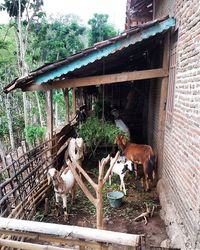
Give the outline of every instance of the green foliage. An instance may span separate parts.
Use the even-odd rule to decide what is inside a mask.
[[[19,13],[19,1],[13,0],[4,0],[4,3],[0,5],[0,11],[7,11],[7,13],[8,13],[10,17],[18,17]],[[24,12],[27,1],[25,0],[21,0],[21,13],[23,13]]]
[[[40,22],[36,22],[31,25],[31,32],[30,36],[29,43],[28,53],[32,55],[32,62],[31,63],[36,65],[41,63],[48,62],[52,62],[66,57],[79,51],[84,48],[83,38],[86,30],[80,23],[78,18],[74,16],[66,16],[58,18],[53,18],[48,20],[44,18]]]
[[[57,103],[57,110],[59,110],[58,115],[58,120],[62,122],[64,122],[66,114],[66,106],[64,98],[63,91],[61,90],[55,90],[54,94],[53,95],[53,100],[56,105]]]
[[[112,25],[108,24],[108,15],[104,14],[99,14],[95,13],[93,17],[88,22],[88,23],[91,27],[90,31],[89,32],[89,46],[91,46],[98,42],[109,39],[110,38],[116,36],[118,32],[115,29]]]
[[[7,11],[10,17],[18,18],[19,14],[19,1],[13,0],[3,0],[5,1],[1,4],[0,5],[0,11]],[[37,14],[35,15],[39,17],[41,15],[41,11],[39,11],[40,8],[43,4],[43,0],[22,0],[20,1],[21,5],[21,17],[25,11],[25,10],[29,9],[30,10],[34,10]]]
[[[9,26],[10,25],[0,25],[0,72],[0,80],[3,81],[10,81],[18,74],[17,67],[16,49],[16,45],[14,37],[14,28]]]
[[[111,111],[111,104],[110,100],[106,99],[103,101],[104,100],[100,100],[94,103],[94,108],[95,116],[99,118],[100,119],[102,118],[103,106],[104,103],[104,114],[105,120],[109,120],[112,118],[110,117]]]
[[[120,129],[115,126],[115,125],[108,122],[103,122],[99,119],[96,117],[89,117],[79,130],[79,136],[82,137],[86,144],[90,149],[94,155],[96,150],[99,145],[103,144],[107,144],[112,145],[117,134],[122,133]]]
[[[31,145],[35,145],[36,141],[42,141],[42,138],[43,140],[45,134],[46,128],[42,127],[38,127],[30,126],[26,128],[25,131],[26,139]]]

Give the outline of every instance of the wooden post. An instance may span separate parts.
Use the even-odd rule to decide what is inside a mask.
[[[98,186],[96,191],[97,201],[96,209],[97,215],[96,213],[97,219],[97,228],[99,229],[103,229],[103,195],[102,191],[103,185],[103,177],[105,164],[104,164],[100,162],[99,163],[99,169]]]
[[[53,110],[52,95],[52,90],[48,90],[47,93],[47,132],[51,140],[53,137]]]
[[[159,141],[158,150],[159,154],[158,157],[158,161],[159,169],[162,170],[163,159],[163,155],[164,137],[165,124],[166,108],[167,97],[168,85],[168,77],[163,77],[161,83],[160,103],[159,108],[159,120],[158,135]],[[164,39],[163,58],[163,69],[166,71],[170,70],[169,69],[169,55],[170,37],[170,33],[168,32],[165,37]],[[159,176],[161,175],[161,172],[158,172]]]
[[[103,195],[102,191],[103,187],[109,176],[115,163],[119,157],[119,150],[116,154],[111,166],[109,168],[104,177],[104,169],[106,165],[110,159],[110,155],[109,155],[105,158],[102,159],[99,163],[99,173],[98,184],[94,183],[94,182],[82,167],[75,162],[72,163],[70,160],[67,160],[67,164],[70,168],[78,184],[84,193],[91,202],[96,208],[97,228],[98,229],[103,229]],[[96,197],[95,199],[92,193],[91,193],[77,172],[77,170],[81,173],[94,189],[96,193]]]
[[[77,115],[76,114],[76,99],[75,88],[72,88],[72,100],[73,98],[72,103],[72,108],[73,116]]]

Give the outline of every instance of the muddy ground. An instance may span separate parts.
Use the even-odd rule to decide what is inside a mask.
[[[147,250],[150,246],[159,247],[161,242],[167,238],[164,222],[160,219],[159,212],[160,209],[159,198],[154,188],[149,192],[143,192],[139,183],[135,183],[134,176],[132,173],[126,176],[126,180],[127,196],[124,197],[122,205],[118,208],[112,208],[110,205],[106,195],[108,191],[119,190],[119,178],[116,174],[112,179],[112,184],[110,187],[107,182],[103,190],[104,196],[104,226],[106,230],[136,234],[145,234]],[[65,223],[62,208],[62,202],[60,205],[60,213],[58,216],[56,210],[54,193],[53,190],[48,194],[49,205],[47,214],[44,213],[44,204],[41,204],[38,208],[34,220],[53,223],[72,225],[94,228],[96,227],[96,219],[95,208],[85,196],[82,191],[78,187],[76,199],[74,205],[71,205],[69,197],[68,208],[69,218]],[[147,225],[145,225],[144,220],[140,219],[136,221],[134,219],[147,209],[145,204],[148,204],[151,208],[155,208],[153,215],[148,221]],[[98,163],[91,160],[91,165],[87,164],[87,171],[96,182],[97,176],[97,169]]]

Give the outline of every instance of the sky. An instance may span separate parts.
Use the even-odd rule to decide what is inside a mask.
[[[122,31],[124,30],[125,20],[126,4],[127,0],[44,0],[44,5],[43,9],[47,14],[48,15],[54,14],[55,15],[59,13],[62,14],[75,14],[79,16],[83,21],[84,24],[87,24],[87,21],[91,18],[92,18],[94,13],[108,14],[109,16],[109,23],[114,24],[116,28],[120,29]],[[5,23],[8,19],[5,13],[0,12],[0,23]],[[4,0],[0,0],[1,4]]]

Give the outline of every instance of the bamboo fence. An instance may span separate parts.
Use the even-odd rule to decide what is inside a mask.
[[[10,164],[0,169],[0,217],[0,224],[3,223],[4,219],[11,220],[15,220],[16,225],[21,225],[23,220],[31,220],[35,214],[36,207],[40,202],[44,200],[48,191],[49,187],[47,184],[47,172],[50,167],[54,167],[60,169],[63,163],[64,155],[67,145],[68,138],[74,135],[74,127],[67,125],[57,134],[53,136],[53,139],[44,142],[32,149],[27,151],[22,146],[22,154],[10,154]],[[120,237],[116,235],[110,238],[116,237],[117,242],[114,242],[106,237],[109,231],[106,231],[106,233],[100,234],[101,231],[90,231],[90,229],[84,228],[79,229],[81,234],[91,232],[85,237],[79,237],[77,234],[76,237],[71,237],[72,233],[64,237],[60,235],[54,235],[52,231],[58,231],[53,224],[51,233],[48,229],[50,223],[43,233],[41,233],[36,231],[32,232],[27,228],[20,229],[18,230],[13,226],[0,227],[0,246],[1,250],[5,249],[50,249],[54,250],[65,249],[72,249],[71,247],[77,246],[81,249],[115,249],[114,243],[123,245],[123,249],[140,249],[141,236],[133,236],[131,237],[137,239],[130,244],[119,241]],[[42,224],[38,222],[37,227],[42,228]],[[101,237],[92,237],[92,235],[101,235]],[[57,227],[66,227],[63,225],[57,225]],[[25,224],[28,225],[36,222],[30,222]],[[126,240],[126,234],[123,234]],[[42,242],[40,245],[37,241]],[[68,225],[64,230],[67,230]]]

